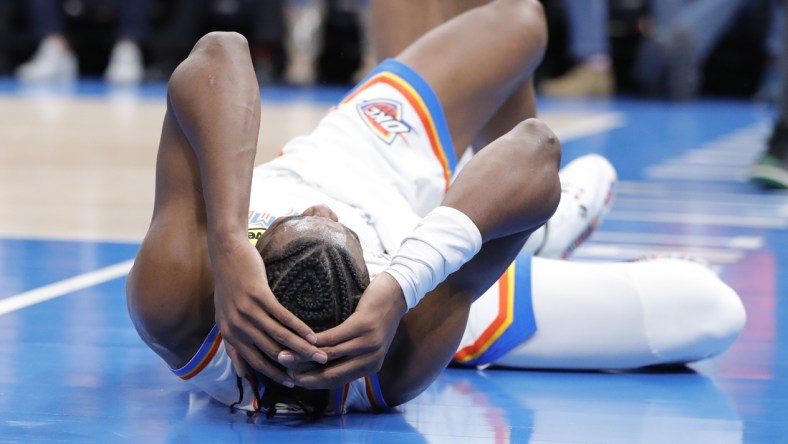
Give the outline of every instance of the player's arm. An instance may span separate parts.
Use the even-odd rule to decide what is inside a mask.
[[[314,355],[323,356],[307,339],[315,336],[310,329],[278,303],[269,289],[262,260],[248,240],[246,231],[252,171],[258,136],[260,114],[259,91],[245,38],[235,33],[213,33],[201,38],[189,56],[173,73],[168,90],[168,106],[157,165],[156,200],[152,224],[131,277],[130,301],[145,301],[171,297],[169,291],[191,301],[199,293],[199,302],[188,309],[203,318],[215,308],[215,319],[227,343],[238,352],[246,363],[275,379],[286,383],[286,376],[269,362],[285,347],[308,359]],[[168,310],[162,303],[139,303],[151,318],[168,317],[157,313],[157,309]],[[141,316],[137,327],[150,324]],[[188,318],[180,311],[173,319]],[[170,333],[175,337],[179,335],[176,325]],[[166,340],[158,340],[162,348],[167,349]],[[167,336],[159,333],[148,337]]]
[[[560,185],[557,174],[560,161],[560,145],[552,132],[541,122],[531,119],[522,123],[481,151],[457,177],[441,205],[461,212],[478,230],[482,242],[480,250],[458,270],[444,279],[404,317],[406,306],[402,285],[390,273],[381,273],[364,293],[355,312],[340,326],[318,334],[318,343],[328,353],[330,365],[295,375],[296,383],[311,388],[333,386],[377,371],[384,397],[390,405],[404,402],[422,391],[449,362],[461,338],[471,303],[497,280],[515,257],[531,232],[542,224],[553,214],[560,198]]]

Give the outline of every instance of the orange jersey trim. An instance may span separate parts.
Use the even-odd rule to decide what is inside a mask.
[[[213,358],[218,350],[222,340],[222,334],[218,332],[211,342],[210,347],[200,360],[190,370],[182,374],[176,373],[182,380],[189,380],[201,372]]]
[[[464,347],[455,354],[454,359],[461,362],[467,362],[477,358],[490,348],[490,347],[506,330],[512,324],[514,317],[514,287],[515,267],[513,262],[507,269],[498,281],[499,287],[499,313],[495,319],[473,344]]]
[[[375,75],[366,82],[342,101],[343,104],[350,101],[360,93],[370,87],[378,83],[384,83],[394,88],[408,100],[415,110],[425,129],[433,152],[435,156],[442,166],[445,183],[445,189],[448,190],[452,176],[451,166],[442,143],[438,135],[438,131],[434,121],[429,112],[426,104],[416,90],[406,81],[400,77],[390,72],[382,72]]]
[[[371,406],[374,411],[381,411],[386,410],[388,406],[382,396],[379,383],[377,379],[377,375],[373,374],[365,377],[365,388],[367,396]]]

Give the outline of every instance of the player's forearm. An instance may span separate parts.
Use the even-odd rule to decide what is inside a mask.
[[[200,40],[190,55],[174,72],[170,81],[168,97],[169,104],[195,153],[200,167],[200,174],[205,202],[210,243],[217,245],[245,238],[245,233],[252,171],[258,137],[260,117],[259,91],[245,39],[241,35],[226,33],[212,33]]]
[[[413,398],[429,385],[450,360],[462,336],[471,304],[500,277],[516,256],[530,233],[552,215],[560,197],[560,186],[557,175],[560,152],[557,140],[544,125],[534,121],[519,125],[505,136],[482,150],[456,179],[442,205],[451,207],[464,213],[478,229],[483,241],[479,251],[455,272],[451,274],[404,316],[381,369],[378,374],[384,397],[389,404],[397,404]]]
[[[495,141],[475,155],[471,162],[461,171],[449,190],[442,204],[462,211],[472,220],[479,230],[484,242],[526,232],[542,225],[554,213],[560,194],[560,187],[557,174],[560,157],[560,145],[554,134],[543,124],[534,118],[521,123],[511,131]]]
[[[548,127],[533,118],[518,125],[508,133],[480,151],[455,180],[443,203],[460,210],[471,219],[480,231],[483,241],[480,251],[442,284],[458,291],[470,291],[474,299],[478,297],[496,280],[511,263],[532,232],[552,216],[560,199],[560,184],[558,173],[561,152],[559,143]]]
[[[470,292],[478,295],[480,288],[473,274],[481,276],[485,282],[500,276],[509,259],[520,248],[532,231],[545,222],[555,212],[560,196],[560,185],[557,172],[560,160],[560,147],[556,138],[544,124],[533,119],[517,125],[514,129],[485,148],[469,163],[455,181],[440,207],[431,211],[403,241],[385,272],[392,276],[400,286],[408,309],[413,308],[431,290],[456,273],[471,279],[454,278],[450,284],[457,291]],[[505,250],[509,253],[498,257],[487,252],[491,244],[493,251]]]

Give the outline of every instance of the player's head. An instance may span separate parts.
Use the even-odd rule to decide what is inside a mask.
[[[257,245],[264,262],[270,288],[281,304],[317,332],[336,326],[352,313],[369,281],[358,236],[336,220],[336,216],[330,217],[319,214],[305,213],[305,215],[282,218],[276,221],[261,237]]]
[[[320,208],[316,211],[307,210],[303,215],[278,219],[260,238],[257,244],[265,265],[270,288],[281,304],[317,332],[336,326],[347,318],[354,310],[363,292],[369,283],[369,277],[358,237],[350,230],[338,222],[335,215],[326,208]],[[328,390],[287,389],[275,383],[267,377],[263,377],[266,388],[261,404],[270,416],[275,413],[277,404],[297,405],[305,412],[320,416],[328,405]]]

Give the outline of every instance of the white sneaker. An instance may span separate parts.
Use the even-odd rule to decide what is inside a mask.
[[[144,74],[144,68],[142,54],[138,45],[130,41],[122,41],[115,44],[110,56],[108,66],[105,72],[105,79],[112,84],[121,85],[137,85],[142,81]]]
[[[31,59],[17,68],[15,74],[20,81],[28,83],[56,83],[73,82],[76,78],[78,74],[78,65],[77,58],[59,38],[48,37],[44,39]]]
[[[615,169],[604,157],[596,154],[589,154],[574,160],[559,171],[562,193],[559,205],[554,215],[544,225],[534,232],[524,246],[523,250],[531,252],[536,256],[548,258],[566,258],[583,242],[587,239],[608,213],[614,198],[617,176]]]

